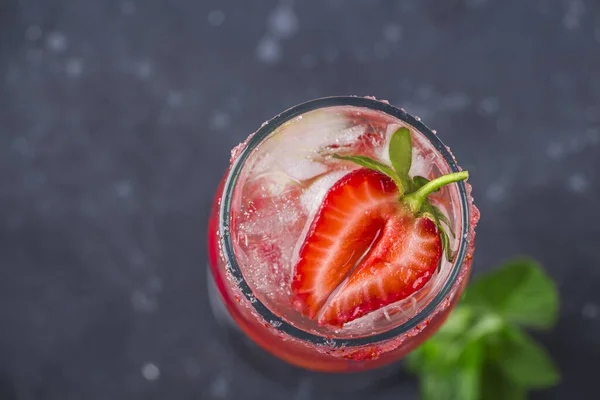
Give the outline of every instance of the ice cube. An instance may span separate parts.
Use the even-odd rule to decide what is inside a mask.
[[[438,164],[441,159],[439,155],[428,141],[421,135],[413,135],[413,144],[412,163],[410,173],[411,176],[422,176],[430,180],[438,169],[439,170]]]
[[[279,171],[288,176],[291,181],[306,181],[327,172],[327,166],[322,163],[322,152],[325,148],[352,145],[366,130],[366,126],[351,126],[351,121],[340,112],[325,109],[314,111],[290,121],[281,126],[276,133],[262,144],[257,150],[256,155],[258,159],[253,168],[253,174],[274,173]]]
[[[307,157],[301,157],[299,152],[296,154],[288,154],[277,160],[276,162],[279,168],[289,177],[294,181],[305,181],[322,174],[327,171],[327,167],[316,160]]]
[[[260,189],[260,196],[264,198],[278,196],[289,191],[293,188],[298,186],[299,182],[291,177],[282,170],[277,168],[272,168],[271,170],[249,178],[249,182],[246,184],[252,184],[256,183]]]
[[[362,135],[366,133],[367,126],[363,125],[356,125],[342,130],[336,135],[335,139],[335,143],[341,146],[348,145],[353,145]]]
[[[341,171],[334,171],[318,179],[303,192],[300,200],[302,205],[308,214],[310,215],[314,214],[321,204],[326,194],[333,185],[345,175],[349,172],[343,170]]]

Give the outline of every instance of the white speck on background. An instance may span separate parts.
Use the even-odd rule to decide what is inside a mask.
[[[585,14],[586,10],[586,6],[582,0],[569,0],[567,10],[563,17],[562,22],[565,28],[572,30],[579,28],[581,24],[580,19]]]
[[[221,26],[225,20],[225,14],[222,10],[216,9],[211,11],[210,11],[207,17],[207,19],[210,25],[216,27]]]
[[[259,61],[268,64],[274,64],[281,60],[282,56],[280,46],[278,42],[269,36],[264,36],[259,42],[256,49],[256,54]]]
[[[13,140],[11,147],[12,150],[24,156],[28,156],[31,155],[31,149],[27,140],[24,136],[19,136]]]
[[[229,382],[223,374],[219,374],[213,381],[210,387],[210,391],[212,396],[218,398],[224,398],[228,396],[229,390]]]
[[[135,267],[138,268],[142,267],[146,264],[147,258],[145,254],[140,250],[135,250],[130,253],[128,258],[130,263]]]
[[[594,128],[590,128],[583,134],[575,135],[571,135],[563,140],[549,144],[546,150],[546,154],[551,158],[557,160],[580,153],[591,146],[599,145],[600,141],[600,134],[598,130]]]
[[[147,61],[141,61],[136,65],[135,69],[135,73],[138,77],[139,78],[145,80],[149,79],[152,76],[153,72],[153,67],[151,63]]]
[[[131,196],[133,192],[133,189],[132,184],[128,181],[124,180],[115,184],[114,189],[117,196],[123,198],[127,198]]]
[[[47,37],[46,42],[46,46],[50,51],[57,52],[61,52],[65,50],[67,46],[67,40],[66,36],[62,33],[58,32],[51,32]]]
[[[308,69],[313,68],[317,65],[318,61],[316,56],[312,54],[304,54],[301,58],[301,64],[303,67]]]
[[[560,159],[564,152],[564,149],[562,145],[558,143],[551,143],[547,146],[546,153],[550,158],[555,159],[555,160]]]
[[[134,310],[138,312],[147,313],[152,313],[156,310],[158,305],[156,300],[153,296],[149,296],[148,294],[141,291],[137,291],[132,292],[131,297],[131,303]]]
[[[598,305],[591,303],[587,303],[582,307],[581,312],[581,314],[584,319],[593,320],[597,318],[600,312],[600,308]]]
[[[487,97],[480,102],[479,107],[479,112],[483,115],[488,115],[495,114],[499,109],[499,103],[497,98],[493,97]]]
[[[142,366],[141,370],[143,377],[148,380],[151,381],[157,380],[160,376],[160,371],[157,365],[156,365],[152,363],[146,363]]]
[[[271,34],[278,38],[288,38],[294,35],[298,29],[298,20],[292,8],[288,5],[282,3],[274,9],[268,18],[268,29]]]
[[[69,77],[76,78],[80,76],[83,70],[83,64],[82,60],[76,57],[73,57],[68,60],[65,68],[66,72],[66,73]]]
[[[451,93],[441,99],[440,105],[440,109],[449,111],[462,110],[466,108],[470,105],[471,101],[467,95],[463,93]]]
[[[32,41],[36,41],[41,38],[42,34],[42,31],[40,27],[36,25],[32,25],[27,28],[25,35],[27,40]]]
[[[155,276],[149,279],[146,286],[149,292],[156,293],[160,292],[162,289],[162,281],[159,277]]]
[[[399,42],[402,37],[402,29],[401,25],[395,24],[388,24],[384,27],[383,32],[383,34],[385,39],[390,42]]]
[[[125,15],[131,15],[135,13],[136,9],[135,4],[131,1],[124,1],[121,5],[121,12]]]
[[[505,199],[506,195],[506,188],[501,184],[497,182],[493,183],[487,188],[486,193],[486,197],[489,201],[497,203],[500,202]]]
[[[210,124],[213,129],[220,130],[226,129],[230,124],[230,116],[226,113],[222,111],[218,110],[216,110],[212,115],[211,117]]]
[[[256,55],[259,61],[266,64],[274,64],[280,61],[282,57],[280,41],[288,38],[294,35],[298,29],[298,20],[291,5],[293,3],[286,1],[282,1],[269,15],[267,21],[267,32],[263,38],[258,42],[256,49]]]
[[[168,106],[172,108],[179,108],[182,106],[183,102],[183,97],[181,93],[177,91],[171,91],[167,96],[167,97],[166,101]]]
[[[567,187],[571,192],[579,194],[584,193],[587,189],[589,183],[586,177],[580,173],[576,173],[568,178],[567,183]]]

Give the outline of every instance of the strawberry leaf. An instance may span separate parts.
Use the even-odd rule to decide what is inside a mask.
[[[431,181],[421,176],[414,176],[412,180],[413,184],[413,188],[412,191],[415,191]],[[434,191],[434,192],[438,192],[442,189],[439,188],[435,190]]]
[[[446,221],[447,219],[436,207],[432,206],[430,202],[427,200],[423,203],[422,210],[423,214],[430,219],[436,224],[440,238],[442,246],[442,250],[444,251],[446,258],[449,262],[452,262],[454,258],[454,255],[450,246],[449,237],[441,223],[438,215],[436,214],[441,214]],[[452,234],[454,234],[451,229]]]
[[[371,158],[364,156],[342,156],[338,154],[334,154],[333,157],[337,159],[343,160],[350,161],[361,166],[380,172],[386,175],[392,179],[395,183],[399,190],[401,196],[403,193],[402,191],[405,186],[402,180],[398,175],[391,167]]]
[[[400,178],[404,185],[404,192],[408,191],[410,182],[409,173],[412,162],[412,143],[410,130],[405,127],[401,127],[393,134],[390,140],[389,151],[389,157],[392,165],[395,171]]]
[[[438,228],[441,240],[443,250],[445,251],[446,258],[449,262],[453,262],[454,256],[451,248],[450,247],[449,239],[448,235],[445,231],[444,229],[439,226],[438,227]]]
[[[441,212],[441,211],[438,207],[434,206],[432,206],[433,214],[442,222],[447,226],[453,238],[457,237],[456,236],[455,233],[452,228],[451,224],[447,216]]]

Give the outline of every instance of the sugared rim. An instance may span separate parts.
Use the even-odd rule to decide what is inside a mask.
[[[219,226],[222,247],[226,260],[226,268],[232,275],[240,290],[261,317],[275,329],[298,339],[319,345],[332,345],[332,338],[299,329],[274,313],[255,296],[244,277],[236,258],[230,231],[230,212],[234,189],[245,162],[254,150],[271,132],[284,123],[309,111],[336,106],[351,106],[367,108],[386,113],[412,126],[428,139],[442,156],[452,172],[460,171],[454,158],[440,139],[417,118],[412,116],[403,110],[383,102],[370,98],[347,96],[337,96],[317,99],[302,103],[281,113],[263,125],[249,141],[232,165],[224,187],[221,204]],[[468,247],[470,216],[466,187],[463,181],[457,182],[460,200],[462,223],[459,249],[449,277],[437,295],[418,313],[409,320],[400,325],[381,333],[355,338],[335,338],[333,347],[354,347],[372,344],[396,337],[413,329],[427,318],[444,300],[450,292],[461,272]]]

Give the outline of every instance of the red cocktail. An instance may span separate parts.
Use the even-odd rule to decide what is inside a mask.
[[[436,331],[460,296],[469,275],[474,245],[474,228],[479,216],[470,196],[470,188],[450,152],[431,130],[404,111],[371,98],[337,97],[314,100],[289,109],[263,125],[257,132],[233,151],[230,168],[218,189],[211,215],[208,235],[211,271],[222,301],[231,317],[243,332],[270,353],[292,364],[313,370],[336,372],[364,370],[384,365],[401,358]]]

